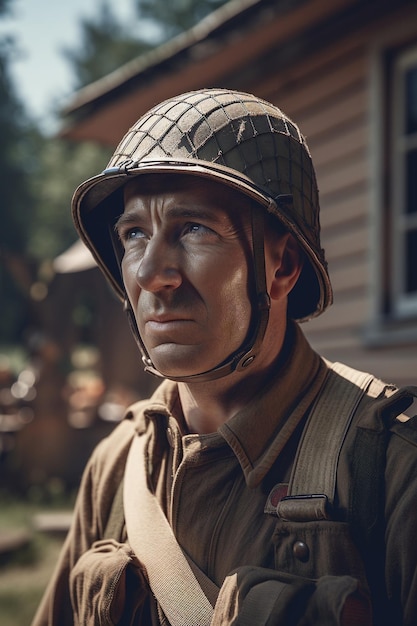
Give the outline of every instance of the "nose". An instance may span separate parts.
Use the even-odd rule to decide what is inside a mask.
[[[179,253],[175,246],[164,240],[162,236],[156,235],[149,240],[144,253],[138,265],[136,273],[136,279],[138,284],[141,289],[152,292],[156,292],[161,290],[174,289],[178,288],[182,281],[182,277],[179,266]]]

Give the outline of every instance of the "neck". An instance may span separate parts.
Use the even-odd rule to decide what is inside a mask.
[[[224,378],[210,383],[179,383],[179,395],[186,424],[189,432],[202,434],[216,432],[219,427],[242,408],[248,398],[248,386],[239,381],[231,381],[233,374],[227,376],[227,384]]]
[[[262,363],[253,363],[253,371],[241,372],[235,372],[222,378],[207,383],[188,383],[182,382],[178,384],[180,400],[185,421],[190,433],[205,434],[215,432],[224,423],[250,402],[255,395],[266,385],[286,358],[288,353],[288,345],[283,343],[277,353],[264,358]]]

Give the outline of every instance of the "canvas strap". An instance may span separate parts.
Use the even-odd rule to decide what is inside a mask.
[[[148,488],[145,454],[147,436],[135,436],[128,455],[125,474],[123,498],[126,526],[129,542],[137,557],[146,568],[150,586],[164,613],[172,626],[209,626],[213,615],[213,606],[218,588],[195,565],[191,566],[175,537],[174,533],[155,496]],[[307,423],[296,456],[287,495],[278,505],[277,512],[280,517],[297,520],[326,519],[328,512],[328,503],[332,503],[334,498],[337,466],[341,446],[359,402],[373,380],[372,376],[336,363],[331,365],[326,381]]]
[[[178,543],[171,527],[156,497],[148,488],[145,455],[147,436],[135,436],[128,455],[125,475],[123,496],[126,526],[129,542],[137,557],[146,569],[151,589],[171,626],[209,626],[213,613],[213,607],[206,595],[216,594],[217,587],[194,564],[194,571]],[[207,590],[205,594],[201,585]],[[198,581],[194,572],[197,571]]]
[[[327,519],[334,501],[338,460],[343,442],[357,407],[373,380],[373,376],[367,373],[361,372],[339,363],[329,364],[330,368],[322,389],[312,410],[301,438],[294,463],[286,497],[279,502],[277,512],[279,517],[296,521]]]

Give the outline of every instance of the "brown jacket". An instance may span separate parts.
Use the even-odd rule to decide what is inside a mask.
[[[299,328],[295,325],[295,338],[290,357],[274,378],[249,404],[214,433],[208,435],[184,434],[176,383],[165,381],[150,399],[133,406],[122,423],[95,450],[85,470],[76,505],[74,520],[54,574],[32,626],[53,626],[107,624],[159,624],[158,611],[148,592],[144,572],[127,544],[124,528],[109,531],[109,517],[123,474],[127,454],[134,434],[145,434],[152,439],[148,461],[151,483],[181,546],[196,564],[220,587],[227,580],[222,596],[233,597],[230,573],[251,565],[250,579],[265,578],[265,570],[275,570],[314,579],[327,575],[351,575],[366,584],[364,568],[347,523],[351,502],[350,490],[355,427],[350,428],[339,462],[337,482],[338,510],[333,522],[309,522],[302,530],[284,524],[264,511],[268,495],[275,484],[288,482],[296,448],[307,416],[327,374],[327,365],[309,346]],[[417,624],[417,543],[415,539],[417,528],[417,434],[410,422],[390,430],[385,471],[386,560],[384,577],[395,626]],[[361,402],[353,423],[363,419],[368,430],[381,430],[377,409],[379,400],[371,392]],[[300,532],[310,550],[310,558],[300,559],[292,548]],[[380,397],[389,397],[395,390],[386,385]]]

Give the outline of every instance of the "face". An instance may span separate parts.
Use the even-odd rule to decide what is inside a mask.
[[[181,376],[195,374],[211,369],[223,361],[241,346],[248,333],[251,320],[250,286],[251,281],[251,216],[250,199],[222,185],[193,176],[158,175],[157,179],[151,177],[136,179],[126,186],[124,212],[117,222],[117,230],[124,249],[122,272],[124,282],[142,340],[155,367],[166,376]]]

